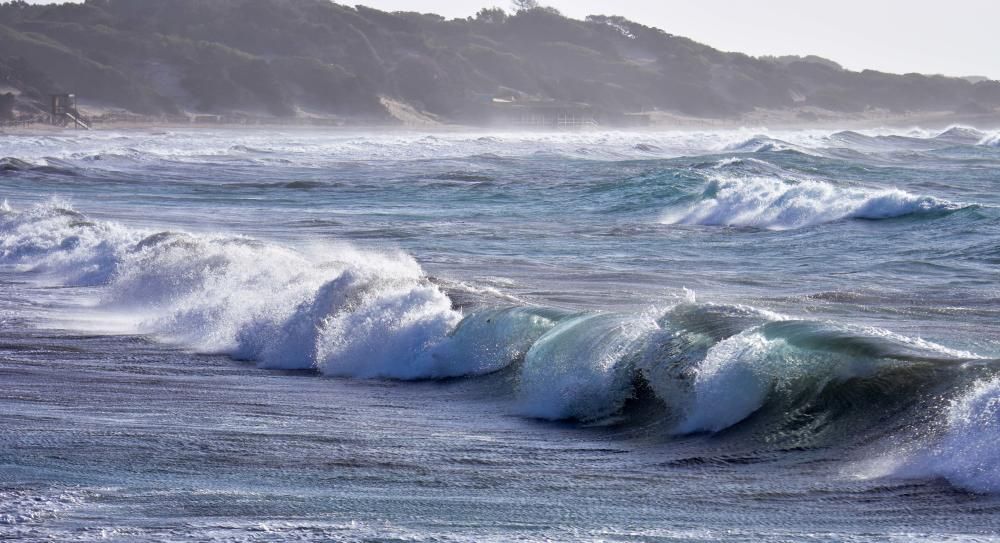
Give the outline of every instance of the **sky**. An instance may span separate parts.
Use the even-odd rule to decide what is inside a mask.
[[[981,75],[1000,80],[1000,0],[705,0],[542,0],[541,4],[557,8],[567,16],[582,18],[590,14],[621,15],[646,25],[660,28],[669,33],[687,37],[723,50],[744,52],[753,55],[816,54],[838,62],[850,69],[859,70],[868,68],[897,73],[918,72],[958,76]],[[388,11],[402,10],[438,13],[447,17],[468,17],[487,5],[510,9],[510,0],[338,0],[345,4],[360,3]],[[49,3],[53,0],[36,0],[36,3]]]

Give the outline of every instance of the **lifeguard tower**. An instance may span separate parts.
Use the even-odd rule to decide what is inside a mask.
[[[51,122],[56,125],[63,126],[72,126],[89,130],[90,127],[83,121],[82,117],[77,109],[75,94],[54,94],[50,96],[51,100]]]

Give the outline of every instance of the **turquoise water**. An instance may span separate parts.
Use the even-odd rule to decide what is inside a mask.
[[[1,311],[0,533],[27,540],[392,540],[779,541],[988,540],[997,534],[1000,484],[1000,302],[1000,147],[990,131],[956,128],[945,131],[570,133],[350,133],[239,131],[103,132],[0,136],[0,199]]]

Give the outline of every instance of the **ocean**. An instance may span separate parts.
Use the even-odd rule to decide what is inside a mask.
[[[315,131],[292,129],[112,130],[0,135],[0,395],[0,539],[19,541],[644,541],[999,541],[1000,522],[1000,133],[955,126],[946,130],[728,130],[643,132]]]

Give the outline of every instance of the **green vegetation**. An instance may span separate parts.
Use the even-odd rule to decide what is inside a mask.
[[[285,117],[311,113],[380,121],[389,117],[379,97],[389,97],[438,116],[461,122],[479,121],[492,97],[581,102],[610,113],[656,109],[703,117],[733,117],[754,109],[808,106],[839,112],[860,112],[873,108],[895,111],[990,111],[1000,106],[1000,83],[933,76],[847,71],[830,61],[816,57],[756,57],[724,52],[619,17],[597,16],[575,21],[530,0],[519,0],[517,10],[485,9],[467,20],[448,20],[432,14],[388,13],[360,6],[352,8],[321,0],[87,0],[84,4],[30,5],[19,1],[0,4],[0,83],[19,89],[24,97],[38,99],[51,92],[74,92],[87,100],[146,114],[173,114],[183,111],[213,113],[239,112]]]

